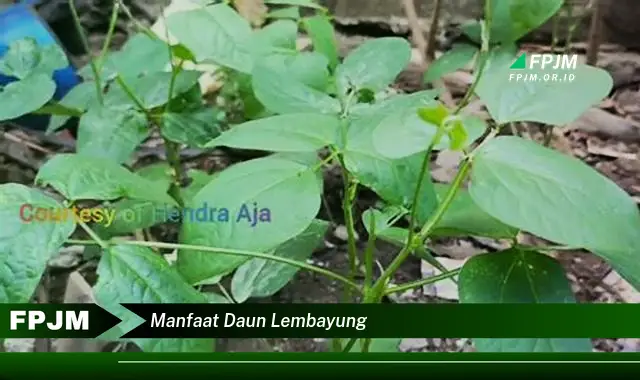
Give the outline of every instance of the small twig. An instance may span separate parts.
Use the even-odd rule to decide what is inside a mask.
[[[14,135],[8,132],[4,132],[3,131],[2,136],[8,140],[21,144],[27,147],[45,154],[50,155],[54,153],[54,152],[47,149],[24,139]]]
[[[83,48],[90,58],[89,63],[93,73],[94,77],[94,81],[96,89],[96,95],[99,103],[103,104],[102,82],[101,80],[100,71],[99,71],[95,60],[92,56],[91,52],[86,35],[81,24],[75,5],[74,0],[70,0],[69,5],[72,15],[76,29],[81,41]]]
[[[591,21],[588,39],[587,54],[586,61],[587,65],[595,66],[597,64],[600,42],[601,44],[601,8],[599,0],[592,0],[592,12]]]
[[[402,0],[402,4],[410,27],[412,38],[422,58],[422,70],[424,71],[434,60],[436,45],[436,37],[438,26],[441,4],[441,0],[436,0],[435,8],[429,31],[429,40],[425,39],[416,10],[414,0]],[[446,105],[452,108],[455,107],[455,101],[443,81],[439,79],[433,82],[435,88],[439,89],[441,92],[439,96],[440,100]]]

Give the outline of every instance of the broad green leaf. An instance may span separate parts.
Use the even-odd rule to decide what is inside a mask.
[[[203,108],[196,111],[191,111],[180,113],[163,113],[162,118],[161,131],[164,137],[172,141],[196,147],[202,147],[213,138],[217,137],[220,133],[220,122],[224,115],[219,109],[211,108]]]
[[[123,320],[115,329],[122,335],[137,326],[138,322],[129,318],[130,313],[120,305],[124,303],[174,303],[178,304],[201,303],[207,303],[207,298],[198,292],[184,280],[176,270],[170,266],[164,258],[149,248],[121,245],[116,245],[105,251],[100,261],[97,272],[99,279],[94,289],[98,304]],[[133,339],[132,341],[145,352],[211,352],[214,348],[214,339],[193,339],[179,338],[177,339]]]
[[[37,110],[47,103],[53,96],[55,92],[56,86],[53,80],[48,76],[44,74],[34,74],[23,80],[13,82],[0,89],[0,121],[13,119]]]
[[[291,5],[295,6],[312,8],[320,10],[324,8],[312,0],[264,0],[264,4],[277,5]]]
[[[589,249],[602,257],[618,268],[624,268],[627,280],[640,289],[640,213],[633,199],[613,182],[579,160],[520,138],[503,136],[489,142],[475,156],[469,193],[475,203],[488,214],[504,223],[557,243]]]
[[[67,107],[76,109],[81,111],[85,111],[93,106],[99,106],[97,99],[96,86],[94,82],[83,82],[72,88],[59,102],[60,105]],[[51,117],[47,130],[47,133],[52,133],[56,131],[66,123],[70,118],[70,116],[55,115]]]
[[[189,202],[186,209],[194,210],[192,218],[184,219],[180,239],[185,244],[263,252],[267,252],[304,231],[311,223],[317,214],[320,206],[321,183],[319,175],[313,171],[306,165],[276,157],[268,157],[237,164],[220,173]],[[177,266],[181,272],[192,284],[236,268],[249,260],[249,257],[228,255],[194,250],[180,250],[178,256]]]
[[[45,209],[48,213],[53,209],[61,210],[63,207],[58,202],[38,191],[22,185],[11,183],[0,185],[0,303],[28,303],[32,296],[46,268],[47,262],[56,255],[65,241],[73,232],[75,228],[75,222],[72,218],[58,221],[49,220],[39,221]]]
[[[239,304],[250,298],[268,297],[273,295],[285,286],[295,275],[299,270],[299,268],[283,263],[258,258],[254,258],[241,265],[234,274],[231,285],[231,290],[233,297]],[[275,248],[273,255],[283,257],[301,262],[305,262],[312,254],[324,237],[328,227],[328,222],[316,219],[303,233]]]
[[[405,244],[408,234],[408,230],[406,229],[396,227],[392,227],[392,222],[402,216],[406,214],[406,211],[395,207],[389,207],[383,210],[371,209],[366,210],[362,215],[362,222],[369,234],[374,233],[377,238],[384,240],[390,243],[402,246]],[[371,230],[372,224],[374,229]]]
[[[537,252],[512,249],[505,251],[474,256],[465,263],[459,275],[459,294],[461,303],[575,303],[574,296],[562,266],[555,259]],[[592,352],[592,347],[589,339],[551,339],[547,338],[509,339],[484,339],[474,339],[475,347],[482,352]]]
[[[488,237],[498,239],[513,239],[518,233],[518,229],[512,227],[501,222],[488,214],[477,206],[466,189],[459,189],[453,200],[434,230],[432,236],[444,237],[459,236],[477,236]],[[439,203],[444,198],[450,187],[449,185],[435,184],[435,189]]]
[[[221,295],[220,295],[216,293],[204,293],[204,295],[207,299],[208,303],[217,304],[226,304],[231,303],[231,302]]]
[[[167,25],[170,32],[184,45],[192,51],[199,63],[211,62],[246,73],[250,73],[253,65],[251,52],[249,48],[249,41],[253,35],[249,23],[230,7],[224,4],[218,4],[199,9],[173,13],[167,17]]]
[[[132,199],[123,199],[110,206],[103,206],[109,213],[113,213],[113,218],[112,222],[98,223],[92,226],[94,230],[101,238],[106,239],[117,236],[129,234],[141,229],[149,228],[161,223],[166,222],[169,214],[167,210],[171,209],[173,206],[158,202]]]
[[[393,81],[409,63],[411,56],[411,46],[404,38],[386,37],[368,41],[361,45],[349,54],[336,70],[336,82],[339,94],[347,94],[350,89],[367,89],[376,92],[383,89]]]
[[[415,110],[419,105],[433,102],[436,91],[423,91],[411,95],[395,97],[376,105],[363,107],[357,112],[352,113],[348,130],[344,156],[346,167],[362,184],[372,189],[387,202],[393,205],[409,205],[414,198],[415,188],[425,154],[416,154],[398,159],[391,159],[383,156],[375,149],[372,137],[373,133],[390,112],[409,109]],[[428,213],[435,204],[435,196],[432,190],[430,176],[426,176],[423,187],[421,212]]]
[[[81,117],[78,129],[77,154],[99,158],[110,159],[118,163],[128,162],[136,148],[148,137],[150,131],[147,125],[147,120],[144,114],[132,109],[123,111],[106,107],[93,107]]]
[[[208,147],[224,146],[245,149],[256,149],[269,151],[294,152],[315,151],[325,146],[336,143],[341,124],[339,118],[335,116],[316,114],[286,114],[247,122],[234,127],[206,145]]]
[[[217,174],[209,174],[203,171],[198,170],[194,169],[190,169],[187,173],[187,176],[192,180],[187,187],[182,189],[182,196],[184,200],[188,202],[190,200],[203,188],[210,182],[214,179]]]
[[[308,86],[294,78],[270,67],[264,64],[260,64],[254,69],[252,82],[255,95],[258,100],[268,109],[276,113],[286,114],[287,113],[312,113],[335,114],[341,112],[341,106],[339,101],[320,91]]]
[[[339,57],[338,46],[333,26],[330,21],[329,17],[325,15],[316,15],[311,17],[307,17],[302,20],[302,24],[311,39],[315,51],[324,55],[329,61],[330,66],[332,70],[339,64]]]
[[[274,10],[270,11],[267,15],[268,18],[277,19],[290,19],[297,20],[301,17],[299,8],[295,6],[291,6],[293,7],[288,7]]]
[[[373,144],[377,152],[386,157],[393,159],[403,158],[421,152],[425,152],[433,141],[438,129],[438,125],[427,122],[418,113],[417,108],[399,108],[390,111],[373,132]],[[458,119],[451,124],[457,124],[457,128],[463,128],[467,137],[462,144],[458,141],[463,148],[482,136],[486,129],[485,123],[480,119],[474,116],[460,115]],[[450,135],[446,134],[441,137],[439,144],[435,146],[434,150],[443,150],[451,147]],[[432,108],[434,105],[428,105],[424,108]]]
[[[261,63],[262,64],[277,72],[281,75],[290,77],[295,80],[319,91],[324,91],[328,88],[329,80],[328,61],[322,54],[314,52],[302,52],[294,55],[286,54],[274,54],[263,59]]]
[[[23,79],[36,74],[42,74],[49,77],[57,70],[67,67],[69,63],[65,54],[57,44],[53,44],[46,46],[38,46],[36,40],[30,37],[10,42],[8,50],[0,60],[0,72],[12,77]]]
[[[164,189],[168,190],[172,182],[173,182],[172,175],[173,170],[169,164],[165,162],[154,164],[147,166],[143,167],[136,171],[136,174],[144,178],[155,182]]]
[[[298,27],[297,22],[290,20],[278,20],[270,24],[253,32],[252,42],[253,51],[259,55],[263,55],[284,50],[296,53],[296,42]]]
[[[368,352],[375,353],[382,353],[399,352],[399,346],[402,340],[401,338],[372,338],[370,344],[368,348]],[[361,347],[362,340],[357,340],[349,352],[354,353],[358,353],[362,352],[362,345]],[[347,344],[348,340],[343,340],[343,346]]]
[[[555,69],[534,69],[516,70],[510,69],[508,64],[503,66],[489,70],[483,74],[483,78],[477,86],[476,93],[486,105],[489,112],[498,124],[502,124],[517,121],[528,121],[544,123],[554,125],[564,125],[576,120],[581,114],[608,95],[613,85],[613,80],[607,72],[599,68],[578,64],[576,69],[569,70]],[[571,74],[574,79],[569,81]],[[571,98],[571,102],[566,101]]]
[[[168,102],[172,76],[172,72],[156,72],[125,81],[126,86],[131,89],[134,95],[145,109],[153,109],[164,105]],[[201,73],[197,71],[181,71],[175,78],[174,86],[172,90],[172,99],[177,97],[191,90],[198,82]],[[105,97],[105,105],[116,107],[128,106],[133,107],[135,104],[122,86],[115,82]]]
[[[175,203],[170,196],[166,193],[166,189],[159,188],[155,182],[143,178],[131,172],[114,162],[109,160],[75,154],[58,154],[46,162],[40,169],[36,178],[36,183],[50,186],[69,200],[84,200],[88,199],[101,200],[111,200],[122,197],[170,203]]]
[[[543,24],[561,9],[564,0],[512,0],[510,1],[496,1],[492,2],[492,15],[491,30],[490,34],[492,43],[506,43],[515,42]],[[463,27],[463,31],[476,42],[480,42],[480,25],[474,22]]]
[[[430,65],[425,73],[424,78],[424,82],[432,82],[439,79],[443,76],[461,69],[468,65],[471,62],[478,52],[478,48],[472,45],[464,44],[457,44],[437,59]]]
[[[170,64],[169,57],[169,47],[165,42],[158,38],[154,38],[149,36],[144,33],[137,33],[129,39],[119,51],[108,53],[100,68],[100,74],[103,79],[111,79],[119,74],[127,80],[129,80],[141,75],[146,75],[160,71],[165,71]],[[89,64],[78,71],[82,77],[88,80],[94,80],[94,75]]]

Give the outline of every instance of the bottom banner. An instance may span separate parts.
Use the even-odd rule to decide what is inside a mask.
[[[62,378],[66,380],[70,378],[141,379],[221,379],[242,377],[256,379],[272,376],[280,378],[323,378],[339,375],[350,378],[401,378],[405,375],[418,378],[464,378],[503,375],[510,377],[527,375],[567,377],[600,378],[621,374],[627,376],[640,373],[640,353],[539,354],[490,354],[468,353],[382,354],[282,353],[230,353],[196,354],[100,353],[71,354],[53,353],[10,354],[0,354],[0,379],[7,380],[45,377],[49,379]]]

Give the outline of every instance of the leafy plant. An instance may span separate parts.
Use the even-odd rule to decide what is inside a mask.
[[[282,289],[301,268],[343,282],[347,300],[378,304],[388,294],[459,276],[461,303],[575,302],[560,264],[541,248],[521,246],[516,236],[523,231],[560,245],[588,249],[606,260],[640,290],[640,213],[630,197],[610,181],[579,161],[517,136],[499,136],[505,123],[529,120],[556,126],[572,120],[609,93],[613,82],[605,71],[580,64],[571,83],[509,83],[508,65],[516,58],[516,40],[551,17],[563,2],[554,0],[502,2],[486,0],[484,19],[467,31],[481,47],[461,46],[446,54],[427,71],[430,81],[473,60],[475,81],[455,110],[442,105],[435,90],[389,96],[384,90],[409,63],[412,48],[403,38],[382,38],[365,42],[340,62],[333,29],[324,10],[311,1],[268,1],[264,3],[314,8],[317,14],[300,19],[294,8],[284,8],[270,25],[255,31],[230,5],[216,4],[168,15],[167,26],[176,43],[171,44],[145,30],[109,59],[102,55],[84,70],[86,80],[59,103],[50,102],[50,68],[61,67],[58,55],[38,51],[29,40],[13,45],[0,68],[21,80],[4,88],[1,120],[34,111],[53,113],[52,131],[68,117],[81,117],[77,154],[56,155],[41,168],[36,183],[54,188],[67,207],[83,200],[99,201],[123,213],[129,210],[139,216],[132,220],[117,219],[111,227],[72,221],[55,224],[24,224],[18,217],[17,203],[27,202],[62,208],[62,204],[38,190],[14,184],[0,185],[0,212],[3,217],[0,244],[0,301],[28,302],[48,261],[65,242],[101,248],[96,295],[99,303],[126,321],[124,328],[136,325],[119,303],[245,302],[248,298],[267,297]],[[483,254],[468,261],[461,270],[405,284],[389,285],[401,264],[413,253],[437,265],[427,246],[431,238],[471,236],[513,240],[512,247],[502,252]],[[347,227],[349,274],[345,276],[305,262],[326,232],[327,222],[318,219],[323,187],[321,168],[336,162],[344,175],[344,219]],[[247,205],[256,209],[247,222],[219,213],[202,219],[182,218],[178,243],[122,238],[168,221],[153,214],[158,208],[177,206],[195,211],[204,204],[230,206],[237,212]],[[178,150],[181,144],[205,148],[224,147],[272,152],[267,156],[236,164],[215,175],[183,170]],[[230,125],[223,108],[204,103],[198,82],[199,71],[182,69],[186,62],[218,65],[226,85],[233,84],[245,112],[243,121]],[[586,340],[475,340],[478,350],[525,351],[589,351]],[[125,168],[138,144],[155,130],[164,138],[168,163],[134,172]],[[362,217],[370,238],[360,266],[356,242],[353,202],[361,186],[375,191],[385,203],[384,208],[367,210]],[[427,167],[434,153],[443,150],[461,151],[464,157],[451,185],[433,184]],[[177,339],[143,339],[134,342],[145,351],[211,351],[212,340]],[[388,351],[397,347],[397,339],[334,340],[333,350]],[[374,279],[374,242],[378,238],[392,242],[400,249],[392,262]],[[493,120],[488,122],[468,114],[465,108],[475,94],[485,103]],[[219,284],[223,277],[231,277],[231,299],[200,291],[204,284]],[[311,36],[313,52],[297,52],[295,42],[299,26]],[[178,252],[175,264],[153,250],[169,249]],[[78,226],[91,240],[68,240]],[[116,339],[125,332],[121,327],[104,337]],[[362,266],[365,281],[355,280]],[[409,225],[406,229],[396,225],[401,219]],[[571,105],[557,99],[572,99]],[[317,157],[326,148],[329,154]]]

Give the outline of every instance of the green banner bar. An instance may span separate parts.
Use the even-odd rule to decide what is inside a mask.
[[[634,304],[380,304],[372,305],[338,304],[130,304],[125,306],[146,321],[123,336],[127,338],[321,338],[343,338],[360,337],[385,338],[640,338],[640,305]],[[118,319],[95,305],[5,305],[0,305],[0,338],[39,337],[94,337],[118,323]],[[87,317],[81,321],[78,312],[88,311]]]
[[[636,304],[366,304],[243,304],[237,305],[207,304],[203,305],[137,304],[125,306],[143,318],[145,322],[124,336],[130,338],[175,337],[302,338],[344,338],[361,337],[384,338],[557,338],[640,338],[640,305]]]
[[[94,379],[183,379],[215,379],[242,378],[261,379],[267,376],[279,376],[276,378],[323,378],[339,376],[344,378],[393,379],[409,376],[419,378],[478,378],[482,376],[509,375],[509,377],[529,375],[533,377],[548,376],[603,379],[620,374],[634,379],[640,369],[640,354],[488,354],[466,353],[386,354],[275,353],[153,354],[130,353],[52,354],[0,354],[0,377],[4,380],[23,380],[31,378],[64,379],[82,379],[88,376]]]

